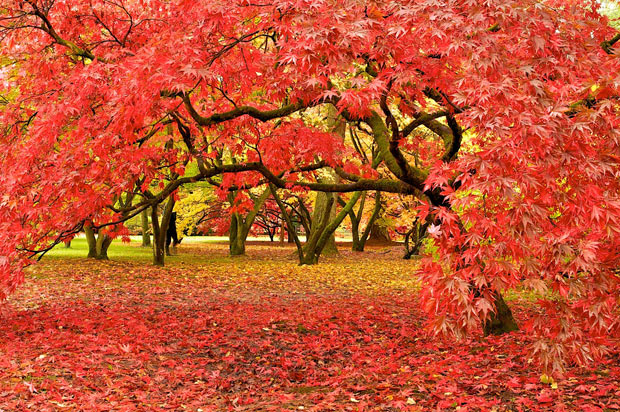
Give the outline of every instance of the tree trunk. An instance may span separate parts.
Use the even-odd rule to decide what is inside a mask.
[[[151,237],[149,233],[149,227],[148,214],[147,209],[146,209],[141,212],[142,239],[142,246],[144,247],[151,246]]]
[[[334,196],[327,196],[322,199],[323,204],[320,205],[318,195],[322,194],[318,192],[317,197],[316,204],[312,221],[311,230],[302,251],[303,256],[300,260],[300,264],[313,264],[318,263],[318,255],[316,251],[319,239],[327,227],[330,220],[332,207],[334,202]],[[325,244],[328,244],[332,234],[328,234],[328,238],[325,240]],[[319,209],[322,213],[318,213]]]
[[[518,330],[519,328],[514,318],[511,310],[504,300],[500,293],[496,291],[494,305],[495,303],[496,312],[490,315],[490,318],[483,324],[483,328],[485,336],[490,335],[499,335]]]
[[[229,232],[229,246],[230,256],[238,256],[245,255],[245,244],[251,228],[260,210],[263,206],[269,196],[270,192],[268,186],[259,197],[255,199],[254,206],[245,218],[238,213],[234,213],[231,217],[231,224]]]
[[[320,216],[324,216],[325,208],[329,206],[328,218],[326,224],[331,221],[335,221],[337,214],[337,206],[338,194],[332,193],[318,192],[316,199],[312,225],[313,226]],[[327,125],[335,135],[339,135],[344,141],[347,122],[340,116],[336,107],[332,105],[328,105],[327,110]],[[319,254],[330,255],[335,255],[339,254],[336,244],[335,237],[335,228],[329,235],[324,244],[321,251],[316,256],[317,262]],[[340,179],[333,169],[329,168],[326,170],[327,176],[323,180],[329,183],[338,183]],[[311,232],[314,231],[315,227],[311,227]]]
[[[282,214],[281,221],[281,225],[279,235],[279,243],[284,243],[285,234],[286,226],[287,228],[286,223],[283,215]]]
[[[96,258],[97,254],[96,243],[96,238],[93,230],[92,227],[88,226],[84,226],[84,230],[88,246],[88,253],[87,258]]]
[[[352,209],[355,205],[361,196],[362,192],[355,192],[351,198],[342,209],[329,223],[321,233],[316,246],[314,253],[316,256],[316,262],[313,263],[318,263],[319,256],[323,253],[324,249],[328,242],[329,237],[333,235],[342,222],[346,216]]]
[[[359,229],[364,209],[366,197],[366,192],[363,192],[361,198],[360,203],[357,215],[353,209],[351,209],[348,214],[351,225],[352,243],[352,251],[363,251],[364,247],[364,243],[360,237]],[[340,204],[344,207],[346,202],[339,197],[338,199]]]
[[[171,217],[175,202],[174,197],[169,197],[164,209],[161,220],[161,225],[160,223],[158,214],[157,205],[154,205],[151,209],[151,222],[153,230],[153,264],[156,266],[164,266],[165,262],[165,248],[167,228]]]
[[[366,195],[363,193],[357,215],[352,210],[349,214],[352,226],[352,237],[353,239],[352,250],[360,252],[364,251],[367,242],[371,234],[371,230],[380,214],[381,208],[381,198],[380,193],[378,190],[375,195],[375,204],[371,215],[364,230],[360,236],[359,228],[363,215]]]
[[[85,226],[84,229],[88,246],[89,251],[88,252],[87,258],[92,258],[100,260],[108,260],[108,249],[113,240],[100,229],[96,235],[94,231],[91,226]]]
[[[313,217],[312,221],[311,232],[322,232],[321,226],[324,228],[329,222],[335,218],[336,210],[335,194],[330,193],[318,192],[315,203],[315,208],[313,212]],[[335,233],[331,233],[328,238],[324,248],[323,253],[327,255],[336,255],[339,253],[335,242]],[[326,215],[328,216],[327,220],[323,222],[322,217]]]
[[[318,264],[318,258],[319,258],[314,251],[310,251],[310,252],[305,253],[300,260],[299,264],[302,265],[313,265]]]
[[[288,228],[288,225],[286,229],[287,237],[287,243],[294,243],[293,232],[295,231],[295,227],[294,227],[291,229]]]
[[[362,192],[355,192],[352,197],[335,217],[334,219],[330,221],[330,216],[335,197],[327,197],[325,207],[323,207],[323,215],[316,216],[312,223],[314,227],[307,238],[306,244],[302,246],[298,236],[294,231],[292,221],[277,193],[274,186],[270,186],[271,191],[285,218],[291,234],[297,247],[299,257],[300,265],[310,265],[317,264],[321,255],[329,241],[329,239],[360,198]]]
[[[164,266],[164,251],[163,244],[159,248],[159,242],[161,229],[159,225],[159,216],[156,204],[151,207],[151,222],[153,230],[153,264],[156,266]]]
[[[359,234],[359,227],[360,221],[357,219],[353,219],[351,215],[352,244],[352,251],[355,251],[360,252],[364,251],[365,244],[361,241]]]
[[[165,240],[165,252],[166,256],[172,256],[170,248],[171,244],[175,254],[176,254],[176,247],[178,244],[178,235],[176,225],[176,213],[172,211],[167,224]]]
[[[247,236],[247,234],[244,235],[244,225],[243,218],[239,214],[235,213],[231,216],[231,223],[229,233],[229,248],[230,256],[240,256],[245,254],[245,243]]]
[[[108,249],[112,242],[112,238],[106,234],[100,232],[97,237],[96,246],[96,259],[101,260],[109,260],[108,255]]]
[[[428,222],[421,223],[421,222],[417,220],[413,223],[413,227],[406,233],[404,245],[405,247],[405,254],[402,259],[409,259],[413,256],[418,256],[422,247],[424,239],[426,235],[429,224]]]
[[[387,243],[391,243],[390,237],[386,227],[382,226],[375,221],[371,226],[369,240],[373,243],[383,244]]]

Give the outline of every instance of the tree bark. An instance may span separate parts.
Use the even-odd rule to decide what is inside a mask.
[[[318,192],[316,197],[315,208],[313,215],[313,225],[319,216],[323,216],[325,207],[329,204],[328,222],[336,219],[337,193],[332,193]],[[337,108],[332,105],[328,105],[327,110],[327,125],[333,133],[340,136],[344,140],[345,138],[347,123],[340,115]],[[335,228],[329,235],[324,244],[320,253],[327,255],[335,255],[339,254],[336,244],[335,237]],[[326,169],[327,175],[324,182],[335,183],[339,182],[340,178],[332,168]],[[310,232],[314,231],[313,226]]]
[[[268,186],[264,191],[255,201],[253,209],[248,214],[245,218],[241,215],[237,213],[233,213],[231,217],[231,224],[229,232],[229,248],[230,256],[238,256],[245,255],[245,251],[246,241],[252,226],[259,212],[269,196],[270,192]]]
[[[108,260],[108,248],[112,242],[112,238],[106,234],[101,232],[101,229],[97,236],[96,245],[96,254],[95,258],[99,260]]]
[[[311,232],[307,237],[306,245],[302,245],[296,232],[289,214],[286,209],[284,204],[278,195],[275,186],[271,185],[269,187],[280,209],[289,229],[289,234],[293,239],[297,247],[300,265],[313,265],[318,263],[319,258],[328,242],[330,237],[355,205],[363,192],[355,192],[352,197],[335,217],[334,219],[330,219],[330,215],[334,201],[334,197],[328,197],[326,207],[323,208],[323,215],[314,217],[312,224],[317,230],[311,230]]]
[[[293,229],[289,229],[287,225],[286,229],[287,237],[287,243],[294,243],[293,232],[294,230],[295,232],[295,228],[293,225]]]
[[[371,227],[369,239],[370,242],[380,244],[391,243],[391,239],[387,230],[384,226],[382,226],[375,221]]]
[[[244,235],[244,226],[243,219],[238,213],[233,213],[231,217],[231,223],[229,233],[229,251],[231,256],[240,256],[245,254],[245,241],[247,237],[247,234]]]
[[[151,237],[149,233],[149,228],[148,213],[146,209],[142,211],[141,215],[142,237],[142,246],[145,247],[151,246]]]
[[[372,227],[379,216],[381,209],[381,201],[380,192],[377,191],[375,195],[375,204],[371,215],[364,230],[360,235],[359,229],[364,210],[365,196],[363,193],[357,215],[352,209],[349,213],[352,226],[352,237],[353,239],[352,250],[360,252],[364,251],[365,247],[370,235]]]
[[[96,258],[97,254],[96,249],[96,238],[93,229],[89,226],[84,226],[84,230],[88,246],[88,253],[87,258]]]
[[[363,214],[363,210],[365,205],[366,196],[366,192],[363,192],[361,199],[357,215],[353,209],[348,213],[351,225],[352,243],[352,251],[363,251],[364,246],[361,240],[359,230],[360,228],[361,218]],[[339,198],[339,203],[342,205],[345,201]]]
[[[154,205],[151,209],[151,222],[153,230],[153,264],[156,266],[164,266],[165,262],[165,248],[167,228],[171,217],[175,202],[174,197],[169,197],[164,209],[160,223],[158,214],[157,205]]]
[[[315,203],[315,207],[313,214],[311,232],[315,232],[322,233],[321,225],[325,226],[329,221],[334,219],[336,215],[336,204],[335,200],[336,194],[320,192],[318,192]],[[335,241],[335,233],[331,233],[326,242],[323,253],[327,255],[336,255],[339,253]],[[320,217],[324,216],[327,215],[327,221],[322,222]]]
[[[484,335],[499,335],[518,330],[519,328],[514,318],[511,310],[504,300],[500,293],[496,291],[494,302],[496,310],[484,324],[483,327]]]
[[[416,220],[414,223],[412,228],[407,233],[405,237],[405,254],[402,259],[409,259],[413,256],[418,256],[423,244],[429,224],[428,222],[421,223],[420,221]]]
[[[286,228],[287,228],[284,216],[282,214],[281,216],[281,225],[279,235],[279,243],[284,243],[285,233]]]
[[[156,204],[151,207],[151,222],[153,230],[153,264],[156,266],[164,266],[164,250],[162,244],[161,250],[158,246],[158,240],[160,236],[161,229],[159,225],[159,215]]]
[[[315,206],[314,216],[313,216],[311,232],[307,239],[306,243],[303,248],[302,257],[299,264],[305,264],[312,265],[318,263],[319,254],[317,254],[317,247],[319,239],[326,228],[328,226],[334,201],[334,196],[329,196],[324,198],[325,203],[320,208]],[[319,209],[322,213],[320,214],[316,213]],[[326,238],[325,242],[326,244],[330,241]],[[334,234],[328,234],[329,237]]]
[[[352,209],[355,205],[361,196],[362,192],[355,192],[349,201],[337,215],[328,224],[325,228],[321,234],[317,243],[316,252],[317,260],[318,262],[318,257],[322,254],[330,236],[333,235],[346,216]]]
[[[85,226],[84,229],[89,249],[88,253],[87,258],[93,258],[99,260],[108,260],[108,249],[112,242],[112,238],[100,230],[96,235],[94,231],[90,226]]]

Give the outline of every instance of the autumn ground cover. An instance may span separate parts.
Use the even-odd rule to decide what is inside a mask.
[[[526,334],[516,333],[498,338],[474,336],[456,343],[427,335],[423,328],[425,321],[416,298],[417,284],[412,274],[415,263],[398,259],[402,251],[395,247],[372,247],[365,253],[342,252],[339,257],[323,258],[319,266],[298,267],[291,247],[249,244],[247,257],[229,258],[226,243],[184,244],[164,269],[150,266],[150,250],[134,245],[112,245],[109,263],[83,259],[84,245],[77,239],[70,250],[59,249],[29,270],[27,283],[2,306],[0,329],[0,411],[142,410],[146,411],[381,410],[385,411],[468,410],[526,411],[545,410],[595,411],[620,410],[620,357],[617,349],[603,362],[586,369],[573,368],[555,381],[541,382],[541,375],[528,356]],[[523,323],[538,308],[531,298],[514,293],[509,296],[518,320]]]

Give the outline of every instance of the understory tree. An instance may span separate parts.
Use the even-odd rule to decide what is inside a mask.
[[[234,195],[230,194],[230,202],[234,211],[231,212],[231,221],[229,229],[229,247],[231,256],[235,256],[244,255],[247,238],[258,214],[263,207],[270,194],[269,188],[264,188],[259,196],[249,195],[252,206],[248,211],[244,213],[240,206],[235,204]]]
[[[276,234],[281,230],[282,230],[285,223],[281,217],[281,212],[274,200],[267,201],[255,219],[255,225],[262,230],[262,232],[268,236],[271,242],[274,242]],[[280,234],[283,237],[286,230]]]
[[[151,220],[153,236],[153,264],[157,266],[164,266],[165,262],[166,248],[166,239],[168,226],[170,222],[174,208],[175,202],[174,196],[170,196],[167,201],[166,201],[160,216],[158,205],[153,205],[151,208]]]
[[[102,230],[97,233],[96,234],[90,225],[84,227],[84,231],[87,242],[88,248],[88,258],[94,258],[100,260],[108,260],[108,256],[107,251],[113,240],[109,235]]]
[[[361,195],[357,213],[353,207],[348,213],[351,225],[352,245],[352,251],[364,251],[365,246],[371,235],[372,230],[376,227],[375,224],[380,215],[381,209],[381,192],[377,191],[374,196],[374,205],[366,223],[365,227],[361,226],[363,220],[367,196],[367,192],[363,192]],[[338,201],[341,206],[346,207],[346,202],[339,196]],[[363,227],[363,228],[360,234],[360,230]]]
[[[142,246],[145,247],[150,247],[151,245],[151,238],[149,224],[149,219],[148,212],[146,209],[141,212],[141,224]]]
[[[280,198],[275,187],[271,184],[270,189],[281,211],[288,228],[288,232],[293,238],[297,248],[300,265],[312,265],[318,263],[319,258],[333,237],[336,230],[355,205],[361,196],[361,192],[355,192],[349,201],[345,203],[342,209],[332,217],[332,212],[336,210],[333,206],[334,200],[334,196],[326,196],[324,205],[315,209],[315,213],[312,221],[312,226],[307,234],[305,244],[302,245],[296,232],[290,215],[287,211],[285,205]]]

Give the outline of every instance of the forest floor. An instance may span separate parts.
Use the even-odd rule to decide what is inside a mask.
[[[30,269],[26,283],[0,307],[0,411],[285,411],[611,411],[620,410],[620,349],[589,369],[574,367],[553,383],[541,383],[541,375],[528,356],[528,340],[523,333],[487,338],[477,335],[457,342],[429,336],[423,327],[427,319],[418,304],[414,261],[400,260],[400,247],[372,247],[362,254],[343,250],[338,257],[323,258],[317,267],[297,266],[293,247],[249,244],[246,257],[230,258],[224,243],[184,243],[179,249],[179,255],[170,258],[165,269],[150,266],[150,249],[132,245],[113,244],[109,262],[88,261],[83,240],[76,240],[70,249],[59,248]],[[514,293],[507,296],[518,321],[525,321],[536,309],[536,302]]]

